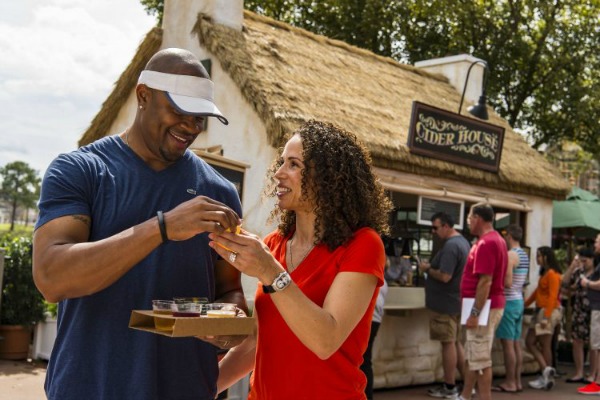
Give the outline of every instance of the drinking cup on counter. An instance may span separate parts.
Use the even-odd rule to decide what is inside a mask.
[[[174,314],[173,313],[174,301],[168,300],[153,300],[152,303],[153,314],[166,316],[166,315],[170,316]],[[155,329],[163,331],[171,331],[175,320],[166,318],[154,317]]]
[[[210,303],[205,305],[206,309],[206,316],[213,318],[229,318],[236,317],[236,304],[230,303]]]

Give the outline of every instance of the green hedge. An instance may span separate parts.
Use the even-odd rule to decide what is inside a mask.
[[[0,236],[0,247],[5,249],[4,268],[4,274],[2,292],[2,301],[0,305],[0,324],[9,325],[28,325],[33,324],[44,319],[44,314],[46,307],[43,297],[37,289],[33,281],[32,270],[32,235],[17,235],[10,233]]]

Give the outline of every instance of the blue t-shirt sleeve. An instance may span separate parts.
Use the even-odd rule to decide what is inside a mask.
[[[91,165],[85,162],[73,152],[69,154],[63,154],[58,157],[51,163],[46,172],[42,184],[39,205],[39,217],[36,223],[35,229],[54,219],[67,215],[75,215],[79,214],[86,215],[91,215],[90,202],[93,191],[90,179],[94,179],[94,175],[90,174]]]

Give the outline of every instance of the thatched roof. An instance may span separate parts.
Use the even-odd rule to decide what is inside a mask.
[[[410,153],[407,144],[412,104],[414,100],[455,112],[460,102],[460,95],[444,78],[349,45],[343,42],[330,39],[245,11],[242,32],[212,22],[208,17],[199,14],[194,30],[202,46],[212,53],[238,86],[247,102],[255,109],[267,128],[268,139],[273,146],[280,146],[285,135],[295,130],[298,125],[310,119],[332,122],[355,134],[368,146],[375,166],[426,176],[439,177],[508,191],[562,199],[570,190],[568,182],[554,172],[549,163],[526,143],[506,122],[491,110],[489,122],[506,128],[499,174],[416,155]],[[107,103],[81,141],[88,137],[92,140],[105,134],[96,127]],[[128,87],[132,89],[135,82],[135,73]]]

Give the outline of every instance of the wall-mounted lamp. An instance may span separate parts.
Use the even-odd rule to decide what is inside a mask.
[[[482,81],[482,93],[480,97],[477,105],[472,106],[467,109],[469,113],[476,117],[484,120],[488,120],[488,115],[486,103],[486,88],[488,68],[486,61],[481,60],[476,61],[472,62],[468,69],[462,94],[459,108],[458,113],[460,115],[468,82],[470,73],[472,68],[475,64],[480,63],[484,66],[484,71]]]

